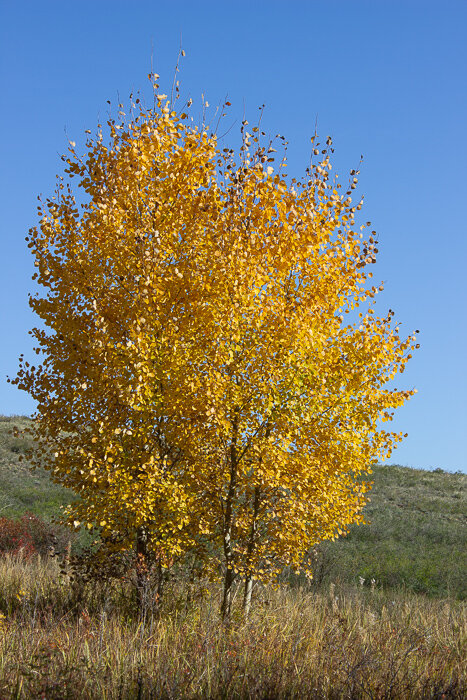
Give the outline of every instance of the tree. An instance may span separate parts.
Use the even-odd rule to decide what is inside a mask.
[[[229,617],[233,582],[238,575],[245,581],[244,606],[248,613],[253,580],[271,580],[284,566],[305,567],[310,548],[318,541],[336,537],[361,519],[366,489],[357,476],[390,451],[402,435],[382,430],[378,422],[392,419],[392,411],[415,392],[385,388],[397,372],[402,372],[415,344],[415,334],[401,340],[390,311],[385,318],[374,314],[374,297],[380,289],[369,283],[377,249],[373,231],[366,241],[355,227],[355,214],[363,205],[350,200],[359,173],[353,171],[346,193],[330,174],[331,141],[307,171],[304,183],[286,180],[282,168],[273,171],[273,142],[262,144],[265,133],[243,121],[239,159],[204,126],[199,129],[159,94],[154,108],[108,122],[110,139],[107,145],[101,132],[87,141],[85,157],[79,158],[72,143],[65,173],[83,188],[87,200],[78,206],[70,183],[59,179],[56,194],[40,211],[40,225],[30,231],[29,241],[38,265],[37,281],[48,293],[29,302],[49,330],[32,330],[44,362],[36,368],[23,361],[15,382],[39,403],[33,429],[43,448],[39,456],[55,479],[81,494],[81,500],[69,507],[68,521],[100,527],[108,546],[156,555],[162,562],[190,551],[205,552],[208,544],[223,552],[224,578],[223,616]]]

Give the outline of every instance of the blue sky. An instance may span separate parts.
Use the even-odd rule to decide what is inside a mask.
[[[321,138],[332,134],[335,148],[334,168],[343,179],[364,155],[358,192],[365,194],[364,215],[379,233],[379,261],[373,268],[376,280],[385,280],[385,292],[379,297],[380,310],[394,309],[405,333],[419,328],[421,347],[397,385],[418,388],[418,393],[399,413],[394,426],[410,433],[390,461],[416,467],[467,471],[466,273],[467,245],[465,214],[467,183],[467,41],[467,3],[459,1],[404,0],[304,1],[169,2],[86,0],[27,2],[2,0],[0,12],[0,72],[2,104],[0,115],[0,233],[3,256],[0,280],[0,414],[32,413],[34,406],[28,397],[6,383],[6,375],[15,376],[19,353],[32,351],[28,330],[35,324],[27,302],[34,267],[23,237],[36,222],[37,194],[51,195],[68,138],[82,144],[84,129],[93,129],[107,114],[107,101],[126,101],[132,90],[149,95],[147,76],[152,60],[166,92],[170,87],[181,39],[186,54],[179,76],[183,93],[201,103],[201,93],[214,106],[228,94],[232,144],[244,114],[254,122],[260,105],[266,104],[263,126],[272,134],[281,133],[289,140],[288,175],[300,177],[308,163],[315,121]]]

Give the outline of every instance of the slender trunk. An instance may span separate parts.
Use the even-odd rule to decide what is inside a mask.
[[[147,603],[148,575],[148,533],[146,528],[143,524],[137,530],[135,549],[137,557],[136,566],[136,584],[137,602],[139,613],[143,613],[145,604]]]
[[[233,551],[232,540],[234,521],[234,501],[236,493],[237,483],[237,448],[238,426],[238,414],[236,414],[233,421],[233,428],[230,449],[230,474],[229,485],[225,503],[224,516],[223,541],[224,555],[226,567],[224,582],[224,591],[221,612],[222,619],[227,622],[230,617],[232,598],[232,588],[235,577],[233,565]]]
[[[232,568],[227,568],[226,573],[224,579],[224,586],[223,599],[221,609],[221,615],[224,622],[228,622],[230,620],[232,600],[233,587],[233,583],[235,578],[235,574]]]
[[[136,547],[135,547],[137,555],[142,558],[146,559],[147,557],[148,533],[146,528],[143,524],[137,529],[136,542]]]
[[[187,611],[191,605],[195,580],[195,570],[196,560],[197,559],[193,558],[188,581],[187,592],[185,606],[185,610]]]
[[[157,562],[157,583],[155,601],[154,612],[159,616],[162,602],[163,593],[164,593],[165,578],[160,555]]]
[[[251,600],[253,585],[253,580],[250,572],[246,577],[245,582],[244,594],[243,607],[244,617],[248,618],[250,612],[251,604]]]
[[[252,569],[252,558],[256,543],[257,520],[258,516],[260,501],[260,487],[256,486],[254,491],[252,521],[249,540],[248,544],[247,555],[248,570],[245,579],[243,606],[244,617],[247,618],[249,614],[251,606],[251,599],[253,586]]]

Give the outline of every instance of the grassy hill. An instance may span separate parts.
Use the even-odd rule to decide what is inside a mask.
[[[375,579],[377,587],[403,587],[413,591],[439,596],[451,595],[463,599],[467,598],[467,475],[460,473],[447,473],[439,469],[430,472],[392,465],[376,467],[371,478],[374,482],[370,501],[365,510],[367,524],[352,528],[348,536],[333,543],[324,543],[318,553],[316,577],[319,582],[335,580],[359,582],[360,578],[365,579],[364,585],[371,585],[371,579]]]
[[[373,578],[377,587],[406,589],[435,596],[450,596],[462,599],[467,599],[467,475],[460,473],[446,473],[439,469],[430,472],[397,466],[378,466],[371,477],[374,483],[370,502],[366,509],[367,524],[352,529],[348,536],[335,542],[322,544],[317,553],[314,586],[319,587],[335,582],[359,585],[360,579],[365,579],[363,586],[369,586]],[[22,417],[0,417],[0,516],[16,517],[30,511],[48,520],[59,514],[60,505],[67,504],[74,495],[51,482],[46,471],[30,472],[26,463],[18,460],[28,446],[27,439],[12,437],[11,432],[13,426],[24,427],[29,419]]]
[[[47,472],[41,470],[31,471],[26,461],[21,462],[20,458],[31,444],[28,438],[17,438],[12,435],[13,426],[23,429],[30,419],[20,416],[5,417],[0,415],[0,516],[17,517],[29,511],[48,520],[60,514],[60,506],[68,504],[73,496],[69,491],[58,485],[52,483]]]

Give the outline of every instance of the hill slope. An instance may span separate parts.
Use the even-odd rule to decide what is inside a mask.
[[[467,475],[446,473],[439,469],[431,472],[396,466],[378,466],[371,477],[374,483],[370,502],[366,508],[367,524],[352,529],[348,536],[333,543],[324,543],[319,549],[316,562],[315,585],[319,586],[338,581],[359,585],[360,577],[368,586],[374,578],[377,586],[392,587],[402,586],[414,591],[439,596],[451,595],[465,600],[467,595]],[[11,436],[13,426],[24,427],[29,419],[22,417],[0,417],[0,516],[17,517],[28,510],[48,520],[59,514],[60,505],[67,504],[74,495],[51,482],[47,473],[42,471],[31,472],[25,462],[21,463],[18,456],[28,447],[28,440]]]
[[[30,419],[20,416],[5,417],[0,415],[0,516],[16,517],[30,511],[49,520],[60,513],[60,506],[69,503],[73,495],[60,486],[52,483],[47,472],[41,470],[31,471],[26,461],[21,462],[20,458],[31,444],[29,438],[17,438],[12,435],[12,427],[24,428]]]
[[[332,543],[322,545],[318,556],[316,576],[319,581],[341,580],[359,582],[360,578],[365,579],[365,585],[371,585],[371,578],[384,587],[402,586],[412,590],[438,596],[451,595],[463,599],[467,598],[467,475],[460,473],[446,473],[439,469],[430,472],[392,465],[376,467],[372,476],[374,483],[370,501],[365,510],[367,524],[352,528],[347,537]]]

